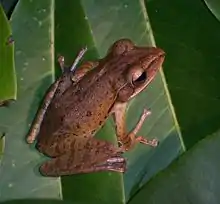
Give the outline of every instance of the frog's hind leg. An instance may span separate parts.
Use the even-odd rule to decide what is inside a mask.
[[[42,103],[42,104],[38,110],[37,115],[36,115],[26,139],[27,143],[33,143],[38,133],[42,122],[46,111],[51,102],[51,100],[55,97],[53,96],[60,97],[62,93],[66,90],[66,88],[70,86],[73,82],[71,79],[70,74],[72,74],[73,69],[75,68],[85,53],[87,49],[82,49],[78,54],[74,61],[73,65],[69,71],[65,71],[64,66],[64,59],[61,55],[58,60],[63,73],[50,87],[46,94]]]
[[[54,158],[47,162],[43,164],[40,168],[40,173],[44,176],[56,177],[60,176],[71,175],[75,174],[88,173],[104,171],[110,171],[121,172],[121,173],[125,172],[126,167],[126,163],[124,158],[116,156],[108,159],[104,162],[99,164],[96,164],[91,161],[86,161],[83,163],[74,163],[74,161],[70,160],[72,155],[70,153],[67,154],[57,158]]]
[[[54,176],[52,177],[67,175],[83,173],[88,173],[102,171],[109,171],[124,172],[126,167],[126,163],[125,159],[121,155],[121,149],[116,147],[110,143],[106,141],[99,140],[94,138],[89,138],[85,139],[83,138],[75,142],[74,148],[62,155],[58,157],[52,159],[46,162],[40,167],[40,171],[42,175],[47,176]],[[80,143],[83,142],[84,144]]]
[[[36,137],[38,133],[42,122],[46,111],[51,102],[51,101],[53,98],[59,84],[59,80],[56,80],[51,86],[47,92],[42,103],[42,104],[38,110],[38,111],[33,122],[30,130],[27,136],[27,140],[26,138],[27,143],[33,143],[36,138]]]

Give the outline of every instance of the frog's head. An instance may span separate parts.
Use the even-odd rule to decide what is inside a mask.
[[[155,77],[163,63],[165,57],[165,53],[162,49],[154,47],[143,47],[135,46],[131,40],[127,39],[121,39],[123,40],[116,41],[110,49],[109,52],[113,58],[118,58],[118,63],[121,70],[121,76],[125,76],[125,82],[119,91],[119,96],[122,101],[128,100],[134,97],[148,86],[149,84]]]
[[[132,84],[134,89],[134,93],[129,97],[132,98],[146,88],[151,82],[155,77],[162,65],[164,61],[165,56],[165,52],[162,49],[154,47],[136,47],[134,50],[137,54],[139,60],[135,62],[131,65],[129,69],[128,68],[127,77],[128,83]]]

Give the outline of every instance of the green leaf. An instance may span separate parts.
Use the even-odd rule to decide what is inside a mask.
[[[7,15],[8,19],[10,19],[11,15],[12,14],[15,7],[18,1],[19,0],[0,0],[0,4],[1,4],[4,10],[6,15]]]
[[[30,204],[28,203],[37,204],[87,204],[85,203],[80,203],[64,201],[52,199],[16,199],[18,200],[14,199],[16,200],[4,201],[6,202],[1,202],[1,204]]]
[[[41,155],[35,150],[26,144],[25,140],[25,136],[38,106],[46,89],[51,83],[53,79],[54,58],[53,49],[53,26],[53,20],[54,5],[53,1],[39,1],[19,1],[13,13],[11,22],[13,33],[13,37],[16,43],[15,52],[15,64],[17,72],[18,82],[18,100],[8,108],[0,109],[0,129],[5,132],[5,149],[2,161],[0,173],[0,201],[11,199],[24,198],[47,198],[60,199],[62,195],[60,191],[60,179],[45,178],[37,173],[37,165],[39,165]]]
[[[8,21],[3,9],[1,5],[0,6],[0,23],[1,27],[0,38],[0,88],[1,86],[0,93],[0,105],[4,103],[5,101],[14,100],[16,99],[16,92],[17,92],[15,71],[14,64],[14,44],[11,40],[11,29]]]
[[[216,18],[220,21],[220,2],[217,0],[204,0],[204,2],[205,2],[207,6]]]
[[[19,1],[12,18],[12,26],[15,39],[17,43],[16,50],[16,67],[18,71],[18,92],[19,100],[7,110],[1,110],[0,125],[6,132],[6,146],[0,173],[0,200],[6,200],[14,198],[50,198],[70,200],[76,202],[105,203],[124,203],[148,180],[159,171],[165,167],[185,149],[181,141],[181,137],[162,70],[149,87],[136,98],[129,103],[127,115],[127,127],[130,131],[137,122],[144,108],[150,108],[152,113],[145,123],[139,134],[151,138],[158,138],[160,142],[159,146],[155,148],[139,144],[134,150],[125,154],[128,161],[128,171],[123,175],[119,173],[106,172],[62,177],[61,181],[57,179],[45,178],[39,175],[37,168],[41,163],[42,156],[35,150],[26,145],[24,139],[45,91],[54,79],[54,60],[56,61],[58,54],[64,55],[69,65],[78,51],[87,44],[89,50],[84,59],[95,59],[105,56],[107,50],[112,43],[120,38],[130,38],[138,45],[155,45],[147,14],[144,5],[138,1],[121,1],[117,0],[109,1],[60,1],[28,1]],[[110,118],[106,124],[98,133],[97,137],[116,143],[116,138],[112,121]],[[54,2],[56,6],[54,10]]]
[[[183,0],[173,1],[155,0],[148,3],[148,10],[155,36],[156,41],[158,45],[166,50],[166,59],[164,65],[164,70],[175,110],[181,130],[182,135],[186,148],[190,148],[197,142],[207,136],[215,132],[219,129],[220,111],[219,101],[220,97],[219,86],[220,86],[219,51],[220,43],[219,39],[220,33],[220,24],[207,8],[203,1],[199,0]]]
[[[0,163],[1,165],[1,160],[4,152],[5,142],[5,135],[3,134],[1,135],[0,136]]]
[[[209,136],[205,139],[201,141],[188,151],[184,154],[165,170],[159,174],[147,184],[137,194],[128,204],[137,204],[145,202],[145,203],[152,204],[150,203],[157,204],[161,203],[168,204],[172,204],[176,203],[181,204],[196,203],[203,204],[220,203],[219,187],[220,189],[220,179],[219,175],[220,169],[219,157],[220,149],[220,130],[214,134]]]

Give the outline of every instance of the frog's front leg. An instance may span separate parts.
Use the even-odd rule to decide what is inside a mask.
[[[110,143],[106,141],[99,140],[92,137],[85,138],[77,137],[72,138],[66,138],[70,143],[65,143],[64,145],[65,139],[62,141],[63,144],[57,144],[60,145],[54,148],[60,152],[60,156],[53,154],[51,155],[52,159],[42,164],[40,168],[40,173],[45,176],[50,176],[55,177],[59,176],[77,174],[84,173],[88,173],[102,171],[107,171],[124,172],[126,167],[126,160],[120,155],[122,154],[121,149],[114,146]],[[54,153],[52,149],[50,153]]]
[[[126,121],[125,117],[126,113],[126,109],[127,103],[123,103],[117,102],[114,106],[113,110],[112,111],[114,115],[114,119],[116,126],[116,132],[119,142],[121,142],[123,147],[125,151],[127,151],[133,147],[134,147],[135,144],[140,142],[141,143],[152,146],[157,146],[158,142],[156,139],[150,140],[145,138],[141,136],[136,136],[138,132],[141,128],[146,118],[150,115],[150,111],[149,111],[145,109],[142,114],[138,122],[132,131],[128,133],[126,131]]]

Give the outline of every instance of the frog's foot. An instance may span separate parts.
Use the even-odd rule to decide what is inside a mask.
[[[126,169],[126,161],[123,157],[117,156],[119,157],[115,156],[117,157],[113,157],[106,160],[103,164],[99,164],[95,166],[95,168],[99,168],[101,170],[106,171],[106,170],[118,172],[124,173]]]
[[[129,150],[135,146],[135,144],[140,143],[148,145],[155,147],[158,145],[158,140],[156,139],[152,139],[152,140],[144,138],[145,137],[140,136],[136,136],[136,135],[142,126],[145,120],[151,113],[149,110],[145,109],[144,110],[141,116],[139,121],[134,129],[128,134],[124,137],[122,137],[120,143],[123,145],[120,147],[124,148],[124,151],[128,151]]]
[[[135,138],[135,142],[139,142],[143,144],[149,145],[153,147],[154,147],[158,146],[159,142],[157,139],[152,139],[152,140],[144,138],[145,137],[139,136]]]
[[[73,72],[76,68],[79,63],[79,62],[83,57],[87,50],[87,47],[83,48],[82,48],[77,55],[72,65],[69,71]],[[66,67],[65,65],[65,61],[64,56],[60,55],[58,58],[58,62],[63,73],[67,68],[68,70],[69,68]]]
[[[65,153],[60,156],[53,158],[46,162],[40,167],[40,171],[42,175],[47,176],[51,176],[55,177],[59,176],[76,174],[83,173],[88,173],[102,171],[107,171],[124,172],[126,167],[126,160],[120,155],[122,154],[121,149],[116,147],[112,144],[106,141],[99,140],[94,138],[75,138],[74,147],[70,149],[70,153],[69,151]]]
[[[121,150],[124,154],[124,152],[128,151],[138,143],[140,143],[154,147],[158,146],[159,142],[157,139],[149,139],[143,137],[143,136],[140,136],[136,137],[133,141],[131,140],[124,144],[120,141],[118,142],[120,147],[121,147]]]

